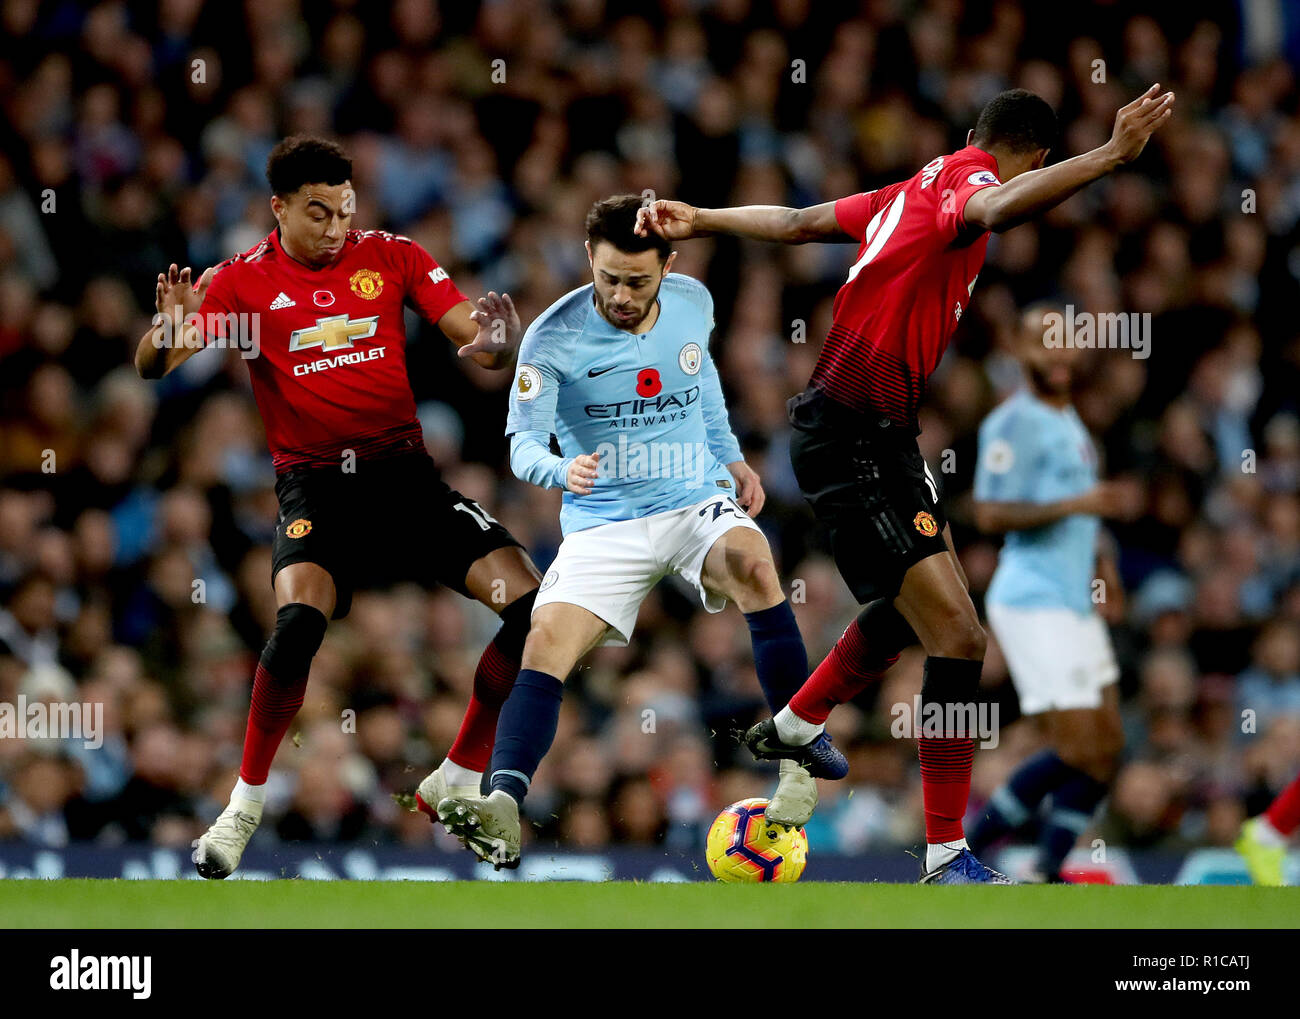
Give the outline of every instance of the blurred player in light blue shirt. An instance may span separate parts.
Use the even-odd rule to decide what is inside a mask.
[[[1124,490],[1114,483],[1099,483],[1093,440],[1072,405],[1073,381],[1083,356],[1123,356],[1128,352],[1051,348],[1044,342],[1044,308],[1029,311],[1022,321],[1017,350],[1026,380],[1025,386],[998,406],[981,425],[974,494],[976,521],[982,530],[1007,536],[985,598],[988,621],[1006,659],[1024,716],[1040,716],[1050,748],[1029,759],[991,797],[969,842],[978,855],[993,842],[1036,821],[1041,803],[1051,803],[1039,827],[1037,877],[1060,882],[1062,864],[1106,793],[1119,762],[1123,739],[1115,685],[1118,670],[1101,610],[1116,622],[1122,616],[1123,594],[1110,554],[1099,554],[1100,516],[1120,514]]]

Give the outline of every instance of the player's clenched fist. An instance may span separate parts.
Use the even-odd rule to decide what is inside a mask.
[[[635,231],[639,236],[647,236],[650,229],[669,240],[683,240],[696,236],[696,208],[683,202],[664,200],[660,199],[638,209]]]
[[[582,454],[575,457],[569,466],[566,477],[566,489],[576,495],[582,496],[592,492],[595,479],[597,478],[600,453],[590,455]]]

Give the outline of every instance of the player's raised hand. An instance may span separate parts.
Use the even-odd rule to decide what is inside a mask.
[[[470,313],[470,318],[478,327],[475,338],[457,350],[458,357],[468,357],[481,353],[503,360],[507,359],[517,347],[522,334],[521,322],[509,294],[490,291],[486,296],[478,299],[476,309]]]
[[[657,200],[639,209],[634,231],[638,236],[649,236],[650,230],[671,241],[688,239],[696,235],[695,230],[696,208],[683,202],[663,200]]]
[[[1144,93],[1117,112],[1113,133],[1109,145],[1121,163],[1131,162],[1139,156],[1152,134],[1172,116],[1175,95],[1172,91],[1159,95],[1159,83],[1155,83]]]
[[[156,310],[161,314],[171,316],[175,325],[181,324],[188,316],[197,312],[201,306],[214,274],[214,269],[210,267],[201,274],[196,287],[192,281],[192,269],[188,266],[179,270],[176,264],[172,264],[166,273],[160,273],[157,278],[156,289]]]
[[[765,502],[765,494],[759,475],[742,460],[726,465],[737,484],[736,501],[751,518],[757,516]]]
[[[582,454],[575,457],[568,468],[566,479],[566,489],[576,495],[580,496],[589,494],[593,491],[594,482],[598,475],[600,453],[590,455]]]

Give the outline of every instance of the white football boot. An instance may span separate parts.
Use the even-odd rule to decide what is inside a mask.
[[[492,863],[498,871],[503,867],[513,869],[519,866],[521,843],[521,829],[518,804],[509,794],[501,790],[494,790],[486,798],[479,795],[447,797],[438,803],[438,814],[442,824],[482,861]]]
[[[778,785],[765,812],[766,819],[789,828],[800,828],[810,820],[818,801],[818,792],[816,783],[807,770],[793,759],[780,759]]]
[[[232,798],[230,803],[203,836],[193,842],[192,859],[200,876],[207,879],[224,879],[231,875],[240,863],[242,854],[260,822],[263,810],[263,803],[241,798]]]
[[[440,821],[437,811],[438,803],[449,797],[476,797],[480,795],[480,787],[476,785],[454,785],[449,782],[444,773],[445,761],[421,781],[416,792],[416,801],[417,809],[428,816],[433,824]]]

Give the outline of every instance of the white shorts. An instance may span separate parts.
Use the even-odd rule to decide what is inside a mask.
[[[565,537],[555,559],[540,585],[533,611],[549,603],[569,603],[587,609],[609,625],[602,644],[621,646],[629,643],[642,601],[658,581],[668,574],[677,574],[697,589],[706,611],[718,613],[728,604],[725,598],[702,587],[701,573],[708,550],[723,534],[736,527],[760,530],[730,496],[719,495],[682,509],[655,514],[639,519],[614,522],[578,531]]]
[[[1101,707],[1103,688],[1117,680],[1119,673],[1106,624],[1096,612],[1080,613],[1064,608],[1022,608],[990,603],[985,607],[988,620],[1005,657],[1024,715],[1034,715],[1050,710],[1090,709]]]

